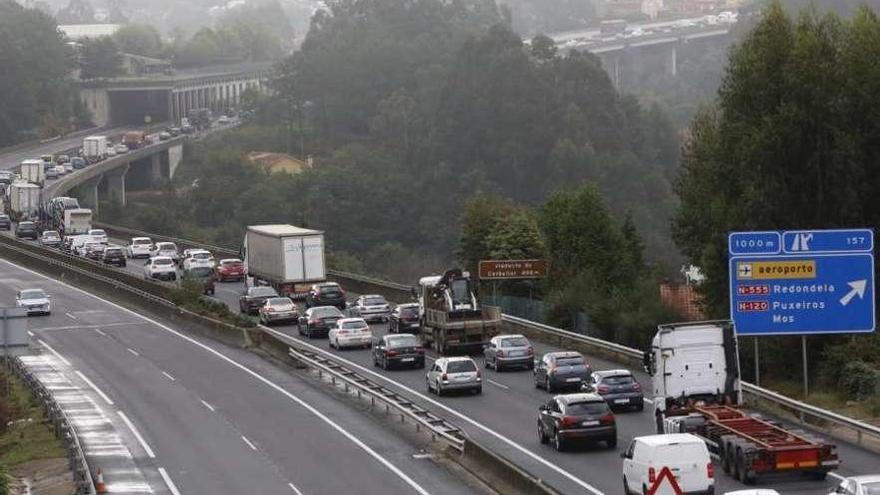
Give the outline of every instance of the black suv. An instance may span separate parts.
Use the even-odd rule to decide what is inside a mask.
[[[34,241],[38,239],[38,235],[36,226],[33,222],[27,221],[19,222],[16,228],[15,234],[17,238],[29,238]]]
[[[9,216],[5,214],[0,214],[0,229],[7,230],[11,230],[11,220]]]
[[[274,288],[267,286],[256,286],[247,288],[244,294],[239,299],[240,312],[248,314],[257,314],[260,307],[264,304],[267,299],[280,297]]]
[[[394,308],[389,317],[389,333],[418,333],[420,330],[420,308],[418,303],[406,303],[400,304]]]
[[[606,400],[611,409],[620,408],[633,408],[639,411],[644,410],[644,401],[643,392],[640,385],[630,371],[623,369],[617,370],[605,370],[594,372],[588,380],[582,387],[583,391],[596,393]]]
[[[341,310],[346,310],[345,292],[338,283],[328,282],[313,285],[306,297],[306,308],[325,306],[334,306]]]
[[[125,267],[127,263],[126,260],[125,251],[120,247],[112,246],[104,249],[102,257],[103,263],[120,267]]]

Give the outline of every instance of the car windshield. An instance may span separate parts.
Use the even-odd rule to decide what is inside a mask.
[[[338,294],[340,291],[339,287],[335,285],[327,285],[325,286],[320,286],[318,287],[318,291],[322,294],[326,295],[333,294]]]
[[[556,358],[556,362],[557,366],[583,366],[585,363],[583,357],[560,357]]]
[[[347,329],[354,329],[363,328],[367,326],[365,322],[359,321],[352,321],[343,323],[342,328]]]
[[[23,222],[18,224],[19,229],[24,230],[31,230],[35,229],[35,225],[33,223],[27,222]]]
[[[369,297],[364,299],[364,304],[367,305],[383,305],[387,304],[386,300],[382,297]]]
[[[221,262],[222,267],[227,267],[231,268],[238,267],[242,266],[243,262],[235,260],[233,261],[226,260]]]
[[[419,344],[416,338],[412,336],[397,336],[399,337],[387,338],[387,346],[392,348],[401,347],[418,347]]]
[[[210,253],[196,253],[192,255],[192,258],[200,260],[206,260],[210,258],[211,257]]]
[[[274,288],[268,287],[254,287],[249,290],[249,295],[255,297],[276,297],[277,294]]]
[[[526,347],[530,344],[527,339],[523,337],[510,337],[501,339],[501,347]]]
[[[565,408],[566,414],[575,415],[601,415],[608,411],[608,406],[604,401],[600,402],[596,401],[597,402],[577,402],[569,403]]]
[[[105,254],[114,255],[121,255],[122,253],[121,249],[117,248],[109,248],[105,249]]]
[[[24,300],[41,299],[46,298],[46,295],[44,291],[40,289],[31,289],[29,290],[25,290],[21,291],[20,295],[20,299]]]
[[[341,316],[339,310],[334,307],[323,307],[319,308],[313,308],[311,315],[318,317],[326,317]]]
[[[270,306],[288,306],[293,304],[292,299],[285,297],[280,298],[272,298],[267,301]]]
[[[153,261],[154,265],[172,265],[173,261],[169,259],[163,259],[157,259]]]
[[[452,298],[455,303],[461,303],[466,304],[471,302],[468,280],[466,279],[459,279],[453,281],[451,285]]]
[[[106,236],[106,235],[105,231],[101,230],[92,230],[91,232],[90,230],[90,235],[97,236]]]
[[[176,251],[176,247],[177,246],[172,243],[158,243],[157,246],[159,250],[163,250]]]
[[[148,239],[136,239],[131,243],[134,245],[147,245],[151,244],[151,241]]]
[[[57,232],[53,231],[46,231],[43,233],[43,237],[48,238],[59,238],[60,236]]]
[[[459,361],[450,361],[447,365],[447,372],[451,373],[455,373],[470,372],[476,371],[476,367],[474,363],[470,360],[461,360]]]
[[[610,385],[628,385],[633,383],[633,377],[630,375],[614,375],[612,376],[608,376],[601,378],[602,383]]]

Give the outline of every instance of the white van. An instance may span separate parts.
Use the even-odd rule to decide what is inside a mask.
[[[634,438],[626,451],[622,453],[624,489],[626,494],[637,493],[647,493],[664,467],[669,468],[683,493],[714,495],[714,466],[707,447],[703,440],[693,434],[662,434],[638,437]]]

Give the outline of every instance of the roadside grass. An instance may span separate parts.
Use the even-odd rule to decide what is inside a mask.
[[[761,386],[777,392],[784,395],[839,414],[880,425],[880,396],[875,395],[865,400],[855,401],[847,399],[845,395],[839,392],[825,388],[812,389],[805,400],[803,392],[803,384],[789,381],[766,381],[762,380]]]
[[[29,461],[44,459],[62,458],[67,455],[60,440],[56,438],[50,425],[46,422],[41,408],[36,399],[22,382],[13,374],[4,369],[0,369],[0,401],[6,413],[4,420],[8,425],[0,425],[0,465],[10,469]]]

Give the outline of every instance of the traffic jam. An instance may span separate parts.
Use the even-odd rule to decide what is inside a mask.
[[[618,458],[623,493],[653,493],[666,483],[676,493],[716,493],[717,469],[744,485],[754,485],[767,476],[787,475],[822,481],[841,464],[835,446],[818,436],[747,412],[742,397],[736,336],[732,322],[694,322],[660,325],[643,360],[645,372],[616,367],[599,367],[578,350],[553,348],[521,334],[505,333],[499,309],[479,302],[472,275],[457,269],[421,278],[410,302],[393,304],[380,294],[351,294],[337,282],[326,280],[323,232],[286,225],[249,225],[244,237],[241,257],[217,257],[206,248],[180,249],[175,242],[142,236],[114,242],[102,228],[63,237],[49,230],[26,237],[43,246],[117,267],[151,280],[178,285],[187,281],[198,284],[205,297],[222,302],[264,325],[309,342],[325,341],[328,351],[353,362],[372,366],[401,383],[420,384],[423,392],[460,407],[467,396],[479,396],[491,388],[485,399],[494,401],[495,391],[519,390],[534,402],[533,422],[520,427],[534,429],[535,448],[589,454],[611,449]],[[35,287],[20,292],[15,303],[34,315],[50,312],[50,295]],[[657,434],[621,438],[619,425],[630,416],[650,415]],[[856,486],[858,491],[836,489],[834,493],[878,494],[880,477],[841,478],[841,487]],[[530,263],[500,267],[506,275],[526,270],[536,273],[547,268]]]

